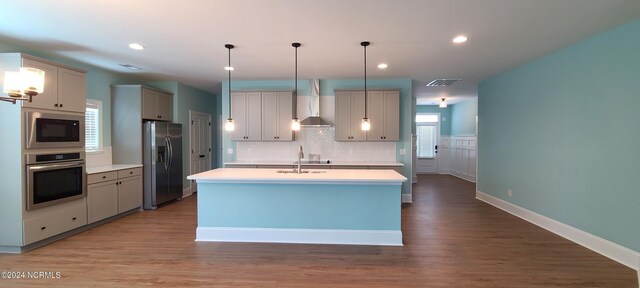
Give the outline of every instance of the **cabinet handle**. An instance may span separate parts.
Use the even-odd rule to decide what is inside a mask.
[[[119,185],[117,181],[115,184],[118,185]]]
[[[74,217],[73,216],[72,221],[74,221],[78,218],[76,217]]]
[[[59,104],[59,107],[63,107],[63,104]]]
[[[58,107],[59,106],[56,102],[56,104],[54,104],[54,107]]]
[[[106,179],[106,176],[102,176],[102,179]]]
[[[157,118],[160,119],[163,117],[159,115],[158,114]]]
[[[40,228],[42,229],[40,230],[45,230],[46,228],[46,226],[44,226]]]
[[[130,174],[133,174],[132,170],[131,172],[130,170]]]

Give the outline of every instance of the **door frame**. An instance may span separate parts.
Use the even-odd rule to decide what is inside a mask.
[[[434,126],[436,129],[434,145],[440,147],[441,135],[441,124],[442,120],[441,113],[436,112],[434,113],[427,112],[423,113],[416,113],[416,115],[437,115],[438,119],[437,123],[423,125],[416,122],[416,131],[418,126]],[[434,154],[433,160],[435,164],[435,171],[433,174],[438,174],[439,160],[439,149],[435,149]],[[418,172],[418,165],[421,158],[416,156],[416,174],[432,174],[427,172]],[[417,137],[417,130],[416,135]],[[416,141],[417,144],[417,138]]]
[[[193,170],[194,154],[194,146],[195,142],[194,140],[195,136],[194,129],[194,116],[203,116],[208,118],[208,126],[211,127],[212,125],[212,117],[210,113],[201,112],[189,110],[189,168],[190,174],[196,174]],[[212,142],[211,140],[212,132],[210,127],[207,131],[208,131],[207,140],[209,147],[207,152],[209,156],[209,160],[208,167],[210,170],[212,167]],[[195,185],[194,180],[190,180],[190,194],[195,192],[197,186]]]

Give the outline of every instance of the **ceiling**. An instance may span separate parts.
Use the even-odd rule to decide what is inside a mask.
[[[67,0],[0,0],[0,38],[27,47],[84,62],[110,70],[158,80],[175,80],[218,94],[221,81],[226,80],[227,51],[223,44],[235,44],[237,48],[232,51],[233,79],[293,79],[294,51],[291,42],[299,42],[299,79],[361,79],[363,75],[363,50],[359,42],[369,40],[372,44],[367,49],[369,78],[412,78],[417,85],[414,90],[419,104],[435,103],[440,97],[446,97],[453,103],[476,95],[477,83],[482,80],[598,33],[640,17],[640,0],[313,0],[97,0],[87,1]],[[449,87],[424,87],[426,83],[435,78],[462,78],[459,82]],[[451,39],[461,33],[470,39],[464,44],[452,44]],[[137,41],[147,48],[142,51],[131,50],[127,45]],[[135,72],[118,65],[127,63],[143,69]],[[375,68],[381,61],[390,65],[385,71]]]

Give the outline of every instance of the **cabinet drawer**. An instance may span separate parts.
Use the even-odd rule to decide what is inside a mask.
[[[24,240],[24,244],[27,245],[62,233],[82,226],[87,224],[86,203],[85,201],[79,201],[77,205],[67,206],[64,210],[56,211],[35,218],[23,221]]]
[[[115,180],[117,179],[118,175],[117,171],[111,171],[113,172],[108,172],[92,174],[87,175],[87,184],[99,183],[100,182]]]
[[[132,169],[118,170],[117,173],[117,177],[119,178],[123,178],[137,176],[142,174],[142,168],[130,168]]]

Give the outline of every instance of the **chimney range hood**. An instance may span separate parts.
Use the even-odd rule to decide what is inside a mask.
[[[310,94],[308,104],[309,114],[310,116],[301,121],[300,124],[303,127],[328,127],[332,126],[330,123],[320,117],[320,112],[319,79],[314,79],[309,81],[309,88]]]

